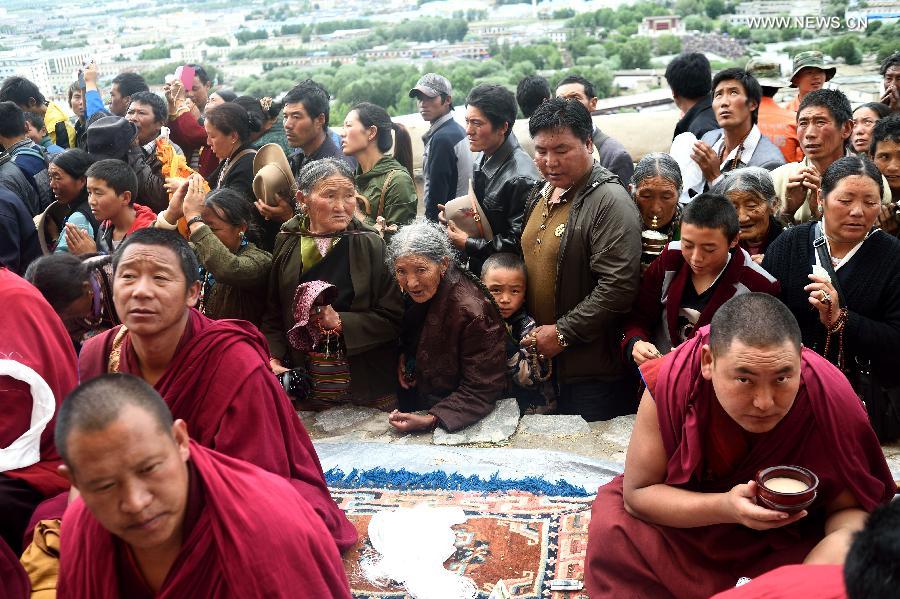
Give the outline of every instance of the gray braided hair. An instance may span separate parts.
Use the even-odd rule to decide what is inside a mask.
[[[710,192],[726,196],[733,191],[741,191],[751,193],[766,202],[769,206],[773,206],[778,199],[771,174],[764,168],[750,166],[727,172],[722,179],[713,186]]]
[[[347,163],[338,159],[330,157],[307,162],[301,169],[296,182],[298,188],[305,196],[310,194],[317,183],[325,178],[333,176],[342,176],[354,184],[354,175]]]
[[[441,263],[446,257],[455,262],[457,256],[451,245],[446,230],[443,226],[423,218],[419,218],[410,224],[400,228],[398,232],[393,235],[387,247],[386,260],[389,269],[393,272],[397,259],[411,255],[415,255],[425,258],[434,263]]]
[[[646,155],[636,164],[631,180],[632,194],[635,195],[640,184],[646,179],[659,176],[673,183],[677,190],[677,195],[681,194],[683,185],[682,181],[682,177],[678,163],[671,155],[661,152],[654,152]]]

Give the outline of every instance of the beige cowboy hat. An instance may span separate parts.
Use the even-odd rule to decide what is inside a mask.
[[[290,165],[283,149],[278,144],[270,143],[261,147],[256,154],[253,161],[253,179],[252,188],[257,199],[270,206],[278,206],[278,201],[275,194],[281,193],[287,196],[291,202],[294,194],[295,182]]]
[[[493,238],[492,229],[483,209],[477,200],[470,180],[468,194],[451,200],[445,205],[444,214],[448,222],[452,222],[470,237],[484,239],[490,242]]]
[[[67,217],[69,216],[69,206],[58,201],[54,201],[44,211],[33,218],[37,231],[40,248],[43,255],[48,255],[53,253],[59,238],[63,233],[63,227]]]

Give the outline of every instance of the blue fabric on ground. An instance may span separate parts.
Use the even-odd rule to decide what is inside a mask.
[[[467,476],[439,471],[424,473],[411,472],[405,469],[393,470],[378,468],[367,470],[353,469],[348,475],[338,468],[333,468],[324,473],[327,485],[338,488],[380,488],[406,490],[425,489],[431,490],[438,489],[481,492],[485,493],[519,491],[548,496],[586,497],[595,494],[587,492],[583,487],[573,485],[561,479],[554,483],[538,477],[527,477],[520,479],[503,479],[496,472],[488,480],[475,475]]]

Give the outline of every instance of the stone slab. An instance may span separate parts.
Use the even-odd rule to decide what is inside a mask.
[[[387,416],[385,413],[373,408],[350,406],[334,408],[319,413],[315,415],[315,424],[323,430],[328,433],[356,426],[369,420],[384,421],[385,426],[390,426],[387,422]]]
[[[590,425],[580,416],[574,415],[544,415],[531,414],[522,416],[517,434],[556,436],[565,436],[591,433]]]
[[[508,440],[516,431],[519,421],[519,406],[514,398],[500,400],[493,411],[475,424],[453,433],[449,433],[439,427],[434,431],[433,443],[437,445],[492,444],[501,443]]]

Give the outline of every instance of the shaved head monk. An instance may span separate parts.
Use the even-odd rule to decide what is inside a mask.
[[[267,340],[252,324],[238,320],[210,320],[193,307],[199,299],[198,262],[187,241],[174,232],[149,227],[129,235],[114,254],[113,300],[123,324],[85,342],[78,361],[82,382],[110,371],[136,375],[157,389],[176,418],[186,421],[191,438],[203,446],[237,459],[241,459],[288,479],[321,517],[342,552],[356,542],[357,532],[329,494],[315,450],[286,393],[270,370]]]
[[[130,375],[110,374],[84,384],[67,397],[60,410],[55,439],[64,463],[59,470],[81,494],[69,507],[62,524],[58,597],[103,599],[184,598],[258,598],[267,597],[350,598],[349,586],[337,547],[318,515],[288,481],[243,461],[231,458],[191,442],[184,420],[175,420],[160,395],[144,381]]]
[[[892,498],[897,489],[862,404],[841,372],[813,351],[801,347],[801,334],[795,318],[781,302],[767,294],[751,293],[732,298],[718,310],[710,325],[666,356],[640,366],[647,389],[641,401],[627,455],[624,474],[601,488],[593,504],[585,569],[585,584],[592,599],[643,597],[705,598],[735,585],[740,577],[753,577],[779,566],[795,563],[843,563],[853,533],[863,528],[868,512]],[[756,473],[763,468],[791,464],[812,470],[819,478],[817,499],[807,510],[791,515],[756,504]]]

